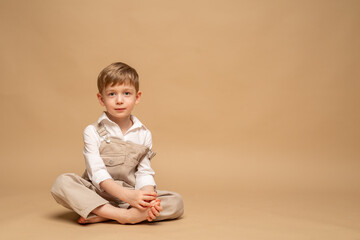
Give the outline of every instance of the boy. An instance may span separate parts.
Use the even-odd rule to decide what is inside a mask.
[[[121,62],[117,62],[108,66],[99,74],[97,83],[99,92],[97,96],[100,103],[106,110],[100,117],[97,122],[86,127],[84,131],[84,154],[86,165],[86,170],[82,177],[71,173],[63,174],[57,178],[51,190],[52,195],[58,203],[77,212],[80,216],[78,223],[83,224],[101,222],[109,220],[115,220],[122,224],[135,224],[146,220],[150,222],[178,218],[183,214],[183,204],[181,196],[176,193],[165,191],[155,191],[156,184],[153,177],[154,173],[150,165],[150,160],[155,154],[152,150],[152,139],[150,131],[131,113],[135,105],[139,103],[142,94],[139,90],[138,74],[135,69]]]

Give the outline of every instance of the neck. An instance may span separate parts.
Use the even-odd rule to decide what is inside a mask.
[[[131,116],[126,117],[128,118],[120,119],[117,118],[115,120],[111,115],[106,112],[107,115],[109,119],[117,124],[120,128],[123,134],[125,135],[126,132],[130,129],[133,124],[132,119],[131,121]]]

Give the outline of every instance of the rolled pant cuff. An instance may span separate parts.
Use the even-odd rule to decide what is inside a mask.
[[[87,219],[93,210],[100,206],[101,206],[110,202],[106,201],[108,200],[103,199],[88,205],[87,208],[83,209],[80,212],[79,210],[79,215],[83,217],[85,219]]]

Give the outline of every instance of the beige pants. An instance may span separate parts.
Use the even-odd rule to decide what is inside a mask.
[[[73,173],[67,173],[59,176],[56,180],[52,187],[51,192],[56,201],[63,206],[74,211],[86,219],[95,208],[108,203],[114,206],[122,208],[130,208],[129,204],[122,201],[104,192],[99,192],[91,182]],[[155,221],[159,221],[169,219],[174,219],[180,217],[184,212],[182,197],[177,193],[166,191],[158,191],[158,198],[161,199],[161,203],[163,210]],[[115,180],[118,184],[122,185],[124,182]]]
[[[150,159],[156,154],[145,146],[136,144],[131,142],[127,142],[117,138],[110,137],[106,129],[102,124],[95,123],[92,125],[96,128],[98,135],[107,139],[102,142],[99,149],[100,155],[111,177],[121,186],[133,189],[136,181],[135,174],[138,165],[143,158],[147,155]],[[130,208],[129,204],[122,201],[104,192],[100,192],[90,181],[86,171],[82,177],[75,174],[69,173],[59,176],[53,185],[51,192],[56,201],[63,206],[73,210],[86,219],[93,210],[101,205],[109,203],[120,208]],[[161,220],[179,218],[183,213],[183,202],[181,196],[177,193],[165,191],[158,191],[158,198],[161,199],[161,203],[163,210],[156,219],[157,221]]]

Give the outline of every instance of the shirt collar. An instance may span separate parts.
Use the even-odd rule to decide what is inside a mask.
[[[130,130],[143,127],[146,128],[140,121],[139,119],[132,115],[131,116],[131,120],[133,121],[133,125],[132,126],[129,130]]]
[[[109,119],[106,114],[105,111],[104,111],[99,118],[98,121],[99,124],[104,121],[109,121],[107,122],[115,123]]]
[[[139,119],[132,115],[130,115],[132,122],[133,120],[133,125],[131,127],[128,131],[138,128],[144,127],[146,130],[146,127],[141,123]],[[99,125],[102,122],[106,124],[110,124],[115,125],[113,124],[118,125],[107,117],[105,110],[99,118],[98,121]]]

